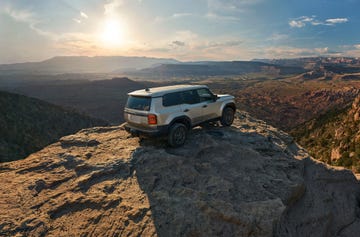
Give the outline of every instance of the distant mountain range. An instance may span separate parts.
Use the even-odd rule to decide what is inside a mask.
[[[12,93],[4,92],[0,91],[0,162],[12,161],[24,158],[30,154],[37,151],[59,139],[62,136],[74,133],[83,128],[108,125],[102,120],[91,118],[85,115],[56,106],[40,100]]]
[[[312,69],[320,67],[326,65],[324,66],[334,65],[352,67],[360,67],[360,59],[358,58],[346,57],[306,57],[302,58],[282,59],[257,59],[251,60],[255,62],[260,62],[278,65],[296,67],[301,67],[307,69]]]
[[[0,65],[0,74],[12,74],[16,73],[27,74],[50,74],[73,73],[117,73],[125,71],[142,69],[155,66],[166,63],[179,63],[178,60],[161,58],[139,57],[111,56],[98,56],[94,57],[80,56],[60,56],[39,62],[32,62],[12,64],[6,64]]]
[[[258,73],[258,72],[284,75],[301,73],[306,71],[301,66],[277,65],[263,62],[247,61],[210,61],[188,62],[182,62],[172,59],[140,57],[108,56],[85,57],[87,56],[62,56],[53,58],[39,62],[32,62],[12,64],[6,64],[0,65],[0,75],[11,75],[15,74],[32,75],[42,75],[78,73],[99,73],[120,74],[132,76],[150,77],[154,78],[158,77],[165,78],[172,77],[197,76],[240,75],[250,73]]]
[[[201,76],[211,76],[234,75],[241,75],[251,73],[266,73],[282,75],[297,74],[307,71],[300,67],[285,66],[269,64],[268,63],[247,61],[229,61],[211,62],[205,61],[203,62],[192,62],[188,63],[168,64],[163,64],[155,67],[143,69],[127,73],[132,76],[153,77],[165,78],[178,77]]]
[[[322,67],[326,67],[327,70],[335,72],[341,71],[360,72],[360,59],[356,58],[352,58],[334,57],[330,58],[320,57],[306,58],[284,59],[255,59],[251,61],[206,61],[184,62],[169,58],[136,57],[118,56],[97,56],[93,57],[81,56],[58,56],[50,59],[39,62],[31,62],[11,64],[4,64],[0,65],[0,75],[22,74],[29,75],[79,73],[105,73],[120,74],[134,76],[172,77],[193,76],[200,76],[239,75],[249,73],[259,72],[283,75],[296,74]]]
[[[316,70],[324,70],[335,73],[342,72],[346,72],[353,73],[360,72],[360,60],[356,58],[326,58],[322,57],[287,59],[255,59],[251,61],[207,61],[181,62],[175,59],[142,57],[110,56],[98,56],[94,57],[80,56],[60,56],[39,62],[32,62],[0,65],[0,75],[8,75],[21,74],[26,76],[33,75],[76,74],[86,73],[93,74],[120,74],[135,77],[155,79],[167,79],[173,77],[221,76],[240,75],[251,73],[259,73],[281,75],[299,74]]]

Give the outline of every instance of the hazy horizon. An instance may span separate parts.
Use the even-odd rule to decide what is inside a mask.
[[[169,58],[181,61],[226,60],[249,60],[257,58],[290,58],[320,56],[339,56],[360,57],[360,32],[354,30],[359,25],[360,17],[357,12],[360,6],[360,2],[353,0],[335,1],[311,0],[299,1],[261,0],[203,0],[195,1],[124,0],[78,0],[40,1],[0,0],[1,5],[0,14],[0,64],[42,61],[57,56],[130,56],[164,58]]]
[[[267,60],[289,60],[293,59],[310,58],[318,58],[316,57],[323,58],[335,58],[339,57],[359,59],[359,57],[355,56],[337,56],[335,55],[331,56],[325,55],[303,56],[296,57],[278,58],[254,58],[245,60],[237,59],[232,59],[218,60],[214,59],[204,60],[180,60],[176,58],[166,58],[154,57],[150,55],[148,56],[136,56],[130,55],[126,56],[122,55],[96,55],[92,56],[82,55],[56,55],[54,56],[49,57],[51,58],[46,58],[38,60],[30,61],[22,61],[6,63],[0,63],[0,65],[30,63],[39,63],[56,58],[65,57],[63,58],[70,57],[86,57],[90,58],[103,57],[113,57],[144,58],[164,59],[173,60],[183,63],[200,62],[204,61],[205,63],[206,61],[213,62],[221,62],[242,61],[246,61]]]

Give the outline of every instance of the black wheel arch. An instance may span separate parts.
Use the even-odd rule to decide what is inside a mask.
[[[232,102],[230,103],[225,104],[224,108],[223,109],[225,109],[227,107],[229,107],[233,109],[235,113],[236,111],[236,107],[235,103]]]
[[[183,124],[188,128],[186,129],[191,129],[191,127],[192,127],[190,118],[186,116],[180,116],[175,118],[174,118],[169,125],[169,129],[173,124],[177,123],[181,123]]]

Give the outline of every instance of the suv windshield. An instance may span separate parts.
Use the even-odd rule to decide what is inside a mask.
[[[127,102],[126,107],[132,109],[139,110],[148,111],[150,110],[151,98],[151,97],[132,96],[129,96]]]

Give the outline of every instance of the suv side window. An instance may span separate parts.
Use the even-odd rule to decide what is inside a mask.
[[[163,106],[167,107],[170,106],[178,105],[182,103],[181,93],[179,92],[176,92],[172,93],[166,94],[163,96],[163,100],[162,102]]]
[[[198,89],[197,92],[199,95],[201,103],[202,102],[206,101],[210,101],[214,100],[214,95],[210,92],[211,91],[205,88],[201,89]]]
[[[183,103],[188,104],[195,104],[200,103],[200,98],[196,90],[191,90],[187,91],[183,91],[182,94],[183,99]]]

